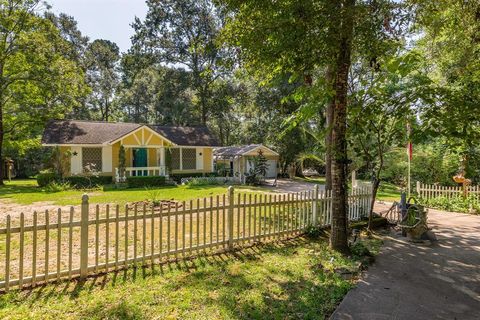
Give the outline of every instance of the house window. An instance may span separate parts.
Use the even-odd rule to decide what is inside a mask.
[[[102,148],[97,148],[85,147],[87,148],[82,148],[82,162],[83,172],[93,172],[91,171],[101,172],[102,170]]]
[[[194,148],[183,148],[182,151],[182,166],[184,170],[192,170],[196,169],[196,149]]]
[[[176,170],[180,169],[180,149],[176,148],[173,148],[170,150],[171,154],[171,168],[172,170]]]

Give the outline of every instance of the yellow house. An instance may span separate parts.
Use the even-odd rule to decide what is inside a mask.
[[[58,147],[68,155],[66,167],[69,168],[67,175],[83,175],[88,173],[92,168],[101,175],[109,175],[118,178],[120,145],[125,148],[126,170],[126,176],[153,176],[173,174],[205,174],[213,172],[213,148],[219,144],[206,127],[202,126],[194,127],[182,127],[151,125],[128,123],[120,123],[68,120],[55,120],[49,122],[44,131],[41,145]]]

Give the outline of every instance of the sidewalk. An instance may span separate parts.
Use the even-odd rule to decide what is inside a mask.
[[[370,267],[365,276],[358,286],[349,292],[330,319],[366,319],[370,320],[383,319],[480,319],[480,216],[444,212],[429,210],[429,222],[439,241],[431,246],[421,246],[409,243],[402,236],[394,235],[386,240],[385,244],[374,265]]]

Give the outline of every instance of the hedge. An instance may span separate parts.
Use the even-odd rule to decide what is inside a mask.
[[[58,181],[58,178],[56,174],[52,172],[42,172],[44,173],[39,173],[36,178],[38,186],[43,187],[44,187],[51,183],[51,182]]]
[[[54,173],[50,172],[45,172],[37,175],[37,183],[40,187],[44,187],[53,182],[68,182],[72,187],[77,188],[87,188],[95,186],[102,185],[110,184],[114,181],[112,176],[93,176],[89,177],[83,176],[75,176],[67,177],[62,179]]]
[[[181,183],[182,178],[186,178],[205,177],[214,177],[219,176],[215,173],[214,172],[210,173],[207,173],[198,172],[194,173],[180,173],[170,174],[170,179],[171,179],[178,183]]]
[[[165,185],[166,180],[164,176],[131,176],[126,178],[127,183],[129,188],[136,188],[150,186],[160,186]]]
[[[110,184],[114,181],[112,176],[92,176],[88,177],[84,176],[72,176],[64,179],[64,181],[69,182],[73,187],[78,188],[89,188],[89,187],[105,185]]]

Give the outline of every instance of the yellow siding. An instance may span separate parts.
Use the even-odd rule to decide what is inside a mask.
[[[212,161],[213,163],[212,159],[213,155],[212,148],[204,148],[203,151],[203,158],[204,164],[203,166],[204,170],[202,171],[209,173],[209,172],[213,172]]]
[[[157,149],[153,148],[149,148],[148,151],[148,166],[153,167],[154,167],[158,166],[157,159]]]
[[[152,133],[149,133],[149,137],[151,134],[152,136],[149,142],[149,145],[154,145],[159,146],[157,145],[162,145],[163,141],[160,137]],[[149,139],[147,138],[146,138],[147,140]]]
[[[126,148],[126,167],[128,167],[132,166],[132,149],[130,148]]]
[[[137,145],[138,143],[133,134],[129,135],[123,138],[122,141],[124,145]]]

